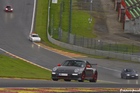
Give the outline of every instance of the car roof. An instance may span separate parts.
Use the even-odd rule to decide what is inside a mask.
[[[39,34],[33,33],[29,34],[32,35],[37,35]]]
[[[39,34],[33,33],[31,34],[33,35],[37,35]]]
[[[130,68],[126,68],[122,70],[129,71],[134,71],[135,73],[135,70]]]
[[[80,61],[87,62],[85,60],[73,59],[69,59],[64,61]]]
[[[126,70],[133,70],[135,69],[128,68],[123,69]]]
[[[9,5],[7,6],[5,7],[12,7]]]

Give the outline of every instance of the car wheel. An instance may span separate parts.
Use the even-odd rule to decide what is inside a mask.
[[[69,79],[64,79],[64,81],[72,81]]]
[[[30,41],[32,42],[32,39],[30,37],[29,40]]]
[[[128,79],[128,77],[126,76],[123,77],[126,79]]]
[[[33,39],[31,39],[31,42],[33,42]]]
[[[83,72],[81,76],[81,79],[77,81],[82,82],[83,82],[85,78],[85,72]]]
[[[58,79],[51,79],[54,81],[58,81]]]
[[[123,76],[121,75],[122,80],[123,78]]]
[[[96,70],[95,74],[93,74],[93,79],[88,81],[92,82],[97,82],[97,78],[98,74]]]

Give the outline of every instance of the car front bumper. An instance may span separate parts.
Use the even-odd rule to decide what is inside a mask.
[[[76,80],[80,80],[81,78],[81,74],[75,73],[68,73],[70,74],[66,73],[58,73],[52,72],[52,79],[65,79]]]
[[[137,76],[131,75],[133,76],[126,76],[127,79],[138,79],[138,76]]]
[[[7,12],[13,12],[13,10],[4,10]]]

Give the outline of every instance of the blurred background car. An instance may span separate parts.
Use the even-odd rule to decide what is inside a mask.
[[[13,12],[13,8],[12,7],[8,5],[8,6],[5,7],[5,11],[8,12]]]
[[[29,36],[29,40],[33,42],[41,42],[41,39],[38,34],[34,33],[31,33]]]
[[[132,79],[130,78],[138,79],[139,77],[138,73],[136,73],[138,72],[133,69],[125,68],[127,69],[123,69],[121,73],[121,78],[126,79]]]
[[[90,64],[88,61],[80,60],[65,60],[62,64],[58,64],[57,66],[52,69],[52,80],[57,81],[60,79],[64,79],[64,81],[78,80],[79,82],[83,82],[84,80],[88,80],[90,82],[96,82],[97,80],[98,73],[96,68],[93,68],[93,66],[91,66],[95,64]]]

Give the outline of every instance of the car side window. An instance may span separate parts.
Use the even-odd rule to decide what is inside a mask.
[[[70,61],[66,61],[61,65],[66,66],[68,66],[69,62]]]

